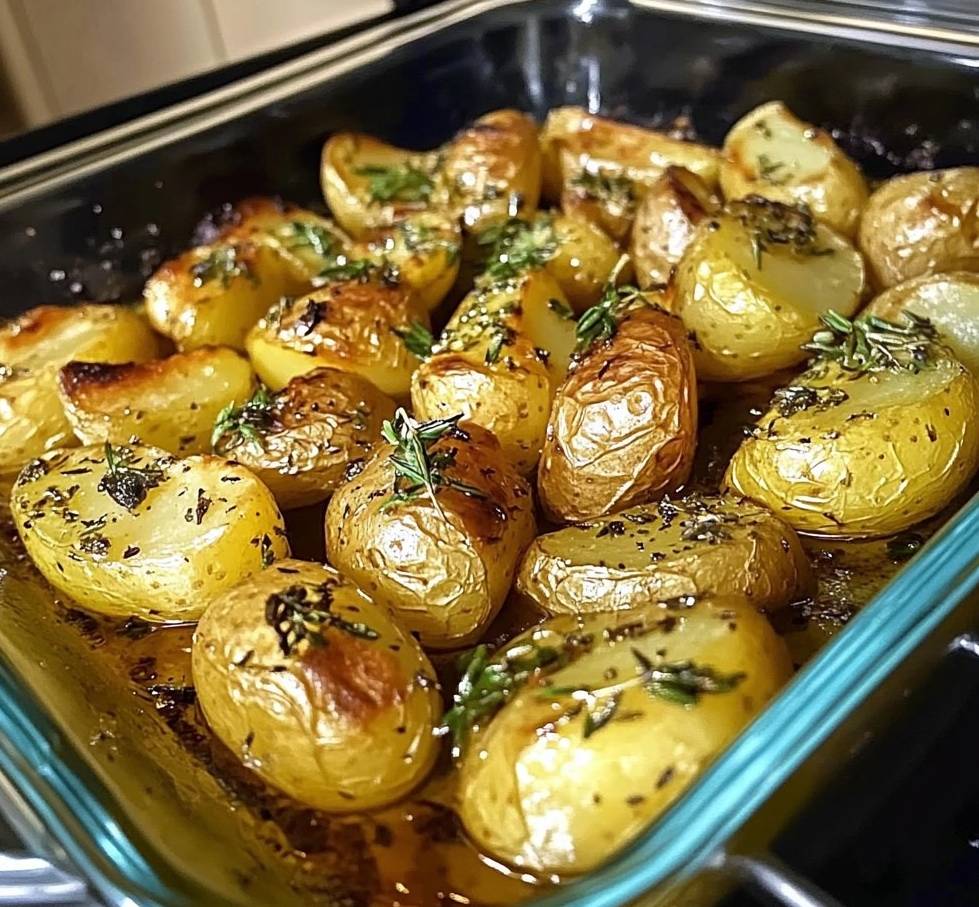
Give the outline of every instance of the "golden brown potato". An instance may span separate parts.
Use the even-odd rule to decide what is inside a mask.
[[[246,347],[254,367],[262,381],[273,390],[280,390],[294,377],[324,366],[359,375],[370,381],[384,393],[397,398],[407,396],[412,373],[420,361],[406,347],[398,332],[407,330],[414,323],[428,325],[427,316],[404,286],[388,283],[381,277],[366,275],[364,279],[357,278],[330,283],[301,298],[284,298],[268,310],[247,336]]]
[[[557,389],[538,470],[538,487],[542,507],[551,520],[579,522],[650,500],[685,483],[693,464],[697,426],[697,388],[693,360],[682,322],[667,313],[642,301],[614,324],[611,339],[594,343],[574,365],[564,383]]]
[[[827,351],[796,382],[777,393],[771,409],[761,417],[752,436],[744,441],[730,463],[724,480],[728,487],[769,507],[797,529],[825,535],[867,537],[895,534],[941,511],[964,488],[979,463],[979,388],[973,375],[940,343],[931,324],[914,318],[898,326],[872,317],[851,322],[833,316],[828,330],[816,335],[816,343]]]
[[[700,223],[676,270],[674,308],[692,335],[698,378],[713,381],[743,381],[761,377],[799,363],[806,357],[802,347],[819,327],[819,315],[831,309],[849,316],[859,307],[866,283],[862,256],[843,238],[802,210],[755,197],[727,204],[724,211]]]
[[[683,168],[671,166],[667,168],[646,193],[636,209],[630,249],[639,286],[645,288],[667,285],[692,238],[696,227],[706,216],[715,214],[720,207],[720,199],[699,177]]]
[[[31,310],[0,326],[0,475],[15,475],[25,463],[47,450],[75,444],[72,427],[65,415],[58,394],[57,371],[70,360],[116,362],[145,361],[159,354],[159,340],[139,313],[127,306],[85,304],[71,307],[42,306]]]
[[[737,496],[693,495],[634,508],[539,536],[523,556],[516,587],[550,614],[635,609],[650,601],[705,595],[738,595],[762,610],[771,611],[803,597],[812,586],[808,563],[794,531],[769,511]]]
[[[417,635],[424,647],[455,648],[477,640],[498,611],[510,589],[519,557],[534,535],[533,501],[529,486],[507,463],[495,438],[481,428],[451,419],[436,423],[416,423],[402,409],[384,431],[390,445],[380,448],[363,470],[337,489],[326,512],[327,553],[331,563],[365,589],[375,600],[392,608],[402,625]],[[431,475],[431,489],[414,482],[410,466]]]
[[[953,169],[913,173],[894,177],[883,184],[870,196],[861,219],[858,238],[859,247],[866,257],[873,281],[880,290],[917,276],[961,270],[979,272],[979,167],[961,167]]]
[[[327,566],[286,559],[252,576],[213,599],[194,635],[192,666],[198,704],[214,733],[256,774],[291,797],[318,809],[334,812],[371,809],[398,800],[418,785],[432,767],[438,747],[432,732],[440,704],[433,669],[416,642],[391,619],[389,612]]]
[[[248,467],[270,488],[282,510],[316,503],[329,497],[340,483],[349,465],[367,457],[379,440],[382,423],[393,415],[396,404],[368,381],[356,375],[328,368],[321,368],[294,378],[280,391],[273,394],[261,386],[254,396],[241,395],[212,421],[214,452],[237,461]]]
[[[626,613],[555,617],[508,644],[487,663],[481,652],[468,673],[478,684],[488,670],[519,678],[497,714],[479,718],[482,726],[465,750],[456,802],[465,828],[480,849],[519,871],[572,875],[593,869],[629,843],[682,794],[698,775],[786,683],[793,671],[785,645],[761,614],[738,598],[719,598],[673,612],[652,607]],[[470,696],[468,688],[460,688],[448,720],[463,732]]]
[[[845,236],[852,238],[856,232],[861,212],[868,198],[866,182],[857,166],[839,147],[827,132],[797,118],[780,101],[772,101],[752,110],[730,129],[724,143],[724,160],[720,169],[720,185],[725,197],[730,201],[756,195],[789,205],[805,205],[817,219]]]
[[[412,376],[411,397],[416,416],[423,420],[443,419],[462,414],[463,418],[492,431],[503,446],[504,457],[525,474],[535,467],[544,439],[549,412],[556,387],[564,377],[575,340],[575,328],[568,305],[553,277],[540,269],[516,277],[478,287],[465,298],[445,328],[432,353]]]
[[[53,586],[85,608],[112,616],[137,616],[149,621],[181,621],[198,619],[210,598],[289,552],[283,522],[270,492],[246,468],[221,458],[208,456],[177,459],[157,448],[106,444],[52,451],[26,465],[13,487],[11,506],[15,525],[34,564]]]
[[[118,445],[134,440],[183,456],[209,452],[211,431],[218,413],[235,399],[248,399],[256,382],[247,359],[229,348],[206,347],[143,363],[118,364],[70,362],[60,370],[58,382],[62,405],[76,435],[84,445],[108,441]]]

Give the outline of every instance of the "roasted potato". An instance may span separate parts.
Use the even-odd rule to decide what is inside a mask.
[[[682,256],[693,237],[696,226],[707,216],[715,214],[720,209],[720,199],[699,176],[681,167],[670,166],[651,186],[637,206],[630,247],[638,284],[644,289],[668,284]]]
[[[340,812],[380,807],[409,793],[430,771],[438,748],[433,729],[440,703],[433,669],[414,639],[394,622],[389,613],[329,567],[287,559],[273,565],[214,597],[193,635],[192,669],[197,701],[212,731],[255,773],[290,796],[317,809]]]
[[[796,529],[824,535],[866,537],[895,534],[941,511],[965,487],[979,463],[979,389],[972,374],[938,341],[932,325],[913,318],[900,325],[861,316],[855,323],[831,318],[831,330],[818,333],[815,341],[827,350],[796,382],[777,393],[770,410],[760,418],[752,436],[745,440],[731,460],[724,480],[728,488],[768,506]]]
[[[715,381],[746,381],[800,363],[806,356],[801,348],[818,328],[820,314],[831,309],[849,316],[859,307],[865,286],[864,266],[860,254],[841,236],[816,221],[805,211],[755,197],[727,204],[724,211],[700,223],[676,271],[675,310],[691,333],[698,378]]]
[[[785,645],[761,614],[740,598],[701,601],[691,607],[669,612],[655,607],[621,613],[554,617],[508,644],[490,662],[494,670],[526,678],[468,742],[461,768],[457,805],[466,831],[481,849],[519,871],[575,875],[595,868],[627,844],[659,816],[783,686],[793,670]],[[461,689],[450,717],[458,723],[468,692]]]
[[[979,271],[979,167],[962,167],[953,169],[913,173],[890,178],[870,196],[861,218],[858,239],[860,249],[866,257],[873,281],[880,290],[918,276],[954,271]]]
[[[246,347],[255,369],[262,381],[273,390],[280,390],[294,377],[324,366],[359,375],[370,381],[385,394],[396,397],[407,397],[412,373],[420,361],[408,349],[399,334],[416,324],[428,325],[427,315],[415,302],[410,292],[403,285],[387,283],[382,277],[368,276],[330,283],[301,298],[284,298],[270,308],[247,335]]]
[[[958,271],[949,273],[918,277],[894,286],[877,296],[860,315],[874,315],[890,321],[900,322],[906,310],[929,320],[941,334],[942,340],[952,351],[957,359],[968,367],[975,375],[979,375],[979,273]]]
[[[219,412],[234,401],[250,398],[255,383],[254,376],[247,359],[229,348],[205,347],[144,363],[109,364],[71,361],[60,370],[58,382],[62,405],[74,432],[84,445],[108,441],[114,444],[125,444],[133,440],[182,456],[210,452],[210,435]]]
[[[133,615],[155,622],[198,619],[210,598],[289,552],[282,520],[271,493],[243,466],[212,456],[177,459],[157,448],[106,444],[52,451],[29,463],[16,479],[11,500],[13,518],[24,545],[38,569],[55,588],[89,610],[113,616]]]
[[[366,458],[379,440],[383,421],[393,415],[396,404],[368,381],[356,375],[329,368],[321,368],[293,378],[281,391],[273,394],[261,386],[254,396],[242,395],[236,398],[238,405],[227,406],[212,423],[214,452],[236,460],[249,468],[270,488],[282,510],[316,503],[330,497],[350,465]]]
[[[387,439],[397,441],[380,448],[361,472],[337,489],[326,511],[327,557],[336,568],[362,586],[375,600],[392,608],[401,624],[414,633],[426,647],[453,648],[475,641],[497,613],[510,589],[519,557],[535,535],[532,494],[525,480],[506,462],[496,439],[484,429],[452,419],[437,423],[417,423],[401,410],[385,432]],[[409,465],[432,475],[430,490],[415,483],[408,471]]]
[[[551,520],[578,522],[626,508],[676,489],[686,481],[693,465],[697,428],[697,387],[692,354],[683,324],[675,317],[641,300],[618,321],[610,339],[595,343],[577,360],[564,383],[556,390],[538,470],[538,488],[543,509]]]
[[[160,348],[159,340],[142,317],[131,308],[119,305],[84,304],[72,307],[43,306],[30,310],[0,327],[0,475],[13,476],[30,460],[47,450],[75,444],[72,427],[65,415],[58,394],[58,370],[70,360],[119,362],[148,360],[157,355]]]
[[[720,169],[720,185],[726,199],[733,200],[756,195],[789,205],[805,205],[817,219],[845,236],[852,238],[856,232],[861,212],[868,199],[867,185],[858,167],[839,147],[827,132],[797,118],[780,101],[772,101],[754,109],[737,122],[727,134],[723,147],[724,159]]]
[[[422,420],[437,420],[461,414],[464,419],[491,430],[501,442],[504,458],[526,474],[536,465],[544,439],[549,412],[556,387],[564,377],[575,342],[575,326],[569,308],[557,283],[543,270],[535,270],[502,281],[481,286],[469,293],[448,323],[429,357],[412,376],[411,397],[416,416]]]
[[[641,506],[539,536],[525,553],[517,579],[517,589],[550,614],[620,610],[640,607],[649,601],[706,595],[737,595],[762,610],[771,611],[797,600],[810,591],[811,577],[807,560],[793,530],[768,510],[736,496],[691,495],[684,498]]]

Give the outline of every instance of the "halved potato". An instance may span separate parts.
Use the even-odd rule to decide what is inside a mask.
[[[617,323],[613,336],[605,343],[595,343],[576,363],[555,395],[538,470],[538,488],[543,509],[552,520],[580,522],[655,498],[682,485],[689,476],[696,446],[697,420],[697,387],[693,359],[682,322],[661,309],[644,303],[627,312]]]
[[[212,600],[194,633],[192,668],[198,703],[212,731],[256,774],[288,795],[317,809],[335,812],[376,808],[401,798],[421,782],[434,763],[438,747],[433,731],[440,704],[433,668],[413,638],[393,621],[388,611],[330,568],[297,560],[283,560],[246,579]]]
[[[463,418],[490,430],[500,440],[505,458],[525,474],[535,467],[543,443],[553,395],[564,375],[575,343],[575,326],[559,286],[548,273],[538,269],[501,282],[479,287],[467,295],[447,325],[430,356],[412,376],[411,397],[416,416],[422,420],[444,419],[461,414]]]
[[[979,375],[979,273],[957,271],[949,273],[918,277],[894,286],[880,294],[862,311],[861,315],[875,315],[890,321],[901,322],[903,313],[910,312],[929,320],[940,333],[943,341],[952,351],[958,360],[967,366],[975,375]]]
[[[720,207],[720,198],[695,174],[681,167],[667,168],[646,193],[637,208],[632,232],[630,250],[635,267],[637,282],[643,289],[667,284],[693,237],[696,226],[709,215],[715,214]]]
[[[691,333],[698,376],[702,380],[743,381],[761,377],[801,362],[806,357],[802,347],[819,327],[819,315],[831,309],[848,316],[859,307],[866,283],[862,256],[841,236],[813,219],[806,211],[755,197],[727,204],[724,211],[700,223],[676,271],[674,309]]]
[[[75,444],[72,427],[65,415],[58,394],[58,370],[70,360],[118,362],[149,360],[159,354],[160,341],[139,313],[127,306],[84,304],[70,307],[43,306],[33,309],[0,326],[0,475],[13,475],[27,462],[47,450]]]
[[[839,147],[827,132],[797,118],[779,101],[772,101],[754,109],[739,120],[727,134],[724,144],[724,159],[720,171],[720,185],[726,199],[733,200],[756,195],[789,205],[806,205],[815,217],[841,234],[852,238],[856,232],[860,215],[868,197],[867,185],[858,167]]]
[[[215,595],[289,552],[283,522],[270,492],[246,468],[221,458],[208,456],[177,459],[155,447],[106,445],[52,451],[25,466],[14,485],[11,501],[13,519],[31,559],[50,584],[83,607],[109,616],[136,616],[154,622],[195,620]]]
[[[369,276],[364,279],[342,280],[328,284],[301,298],[284,298],[270,308],[247,335],[246,346],[254,367],[262,381],[273,390],[280,390],[294,377],[324,366],[360,375],[370,381],[385,394],[396,397],[407,396],[412,373],[420,361],[407,348],[398,334],[417,322],[427,326],[427,315],[404,286],[389,283],[378,277]]]
[[[903,358],[904,365],[863,370],[843,367],[837,360],[821,360],[782,391],[731,460],[724,480],[728,487],[769,507],[798,530],[832,536],[868,537],[895,534],[941,511],[965,487],[979,463],[979,388],[973,375],[944,347],[926,338],[915,347],[923,351],[920,359]],[[893,354],[903,357],[908,333],[894,335]]]
[[[109,364],[70,361],[59,373],[59,387],[62,405],[76,435],[84,445],[108,441],[114,444],[126,444],[133,440],[180,455],[210,452],[210,435],[219,412],[235,400],[249,397],[256,381],[246,357],[228,348],[205,347],[144,363]]]
[[[861,219],[858,238],[859,246],[867,260],[871,275],[877,287],[883,289],[917,276],[961,270],[979,272],[979,166],[904,174],[889,179],[870,196]]]
[[[351,464],[366,458],[379,441],[383,421],[393,415],[396,404],[368,381],[356,375],[329,368],[320,368],[294,378],[280,391],[274,394],[261,387],[255,395],[242,394],[212,422],[215,452],[236,460],[251,469],[272,491],[280,507],[287,509],[313,504],[330,496],[343,479],[346,470]]]
[[[496,714],[479,722],[483,727],[465,750],[456,805],[467,832],[480,849],[519,871],[563,875],[583,873],[601,864],[631,841],[679,797],[698,775],[788,681],[793,669],[784,643],[752,606],[735,597],[700,602],[672,612],[653,607],[623,613],[555,617],[511,642],[489,661],[471,667],[471,685],[496,672],[521,678]],[[455,698],[464,705],[471,698],[464,687]],[[449,714],[458,722],[461,708]]]
[[[517,588],[551,614],[632,609],[651,601],[706,595],[738,595],[761,610],[772,611],[802,597],[812,584],[807,559],[793,530],[769,510],[737,496],[694,495],[633,508],[539,536],[525,554],[517,579]]]
[[[454,648],[476,641],[497,613],[511,587],[519,557],[536,533],[530,486],[508,464],[496,439],[484,429],[452,420],[441,423],[416,423],[401,410],[392,427],[398,438],[419,439],[428,468],[435,472],[434,496],[403,474],[394,458],[412,459],[410,441],[380,448],[364,469],[338,488],[328,506],[326,516],[327,555],[332,564],[363,587],[377,601],[391,607],[401,624],[417,636],[425,647]]]

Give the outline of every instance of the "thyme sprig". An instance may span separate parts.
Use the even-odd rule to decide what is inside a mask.
[[[743,199],[729,202],[725,209],[727,213],[738,219],[749,232],[753,258],[756,268],[763,269],[763,254],[769,251],[771,246],[786,246],[798,255],[819,256],[833,254],[833,248],[821,248],[816,245],[817,234],[816,222],[808,208],[804,206],[790,206],[754,195],[749,195]]]
[[[164,480],[164,475],[160,466],[156,464],[140,467],[133,465],[136,458],[135,452],[130,447],[114,446],[106,441],[104,448],[107,471],[99,481],[98,490],[107,494],[118,504],[128,510],[133,510],[146,499],[149,490],[161,484]]]
[[[193,285],[198,288],[214,281],[219,281],[223,290],[227,289],[233,279],[239,276],[245,276],[254,282],[258,282],[247,263],[241,260],[238,247],[231,245],[218,245],[212,249],[208,255],[190,267],[190,273],[193,279]]]
[[[558,252],[559,242],[552,218],[546,215],[538,215],[532,221],[512,217],[500,224],[492,226],[481,232],[477,238],[478,247],[485,250],[483,278],[492,283],[512,279],[527,271],[543,267]]]
[[[434,182],[427,172],[409,163],[388,167],[376,165],[361,166],[356,170],[356,174],[368,177],[368,191],[372,200],[384,202],[395,201],[415,202],[428,200],[434,189]]]
[[[623,174],[606,168],[599,168],[595,170],[584,169],[571,179],[570,184],[580,190],[583,195],[595,200],[620,209],[625,212],[634,207],[636,199],[632,181]]]
[[[217,416],[211,436],[211,445],[213,450],[217,451],[220,445],[222,450],[236,447],[244,443],[252,443],[264,449],[263,434],[277,425],[274,397],[265,385],[259,385],[250,399],[239,407],[233,402],[224,407]],[[230,436],[222,443],[226,436]]]
[[[616,332],[620,314],[636,300],[645,298],[638,287],[631,285],[616,285],[619,275],[630,259],[625,253],[620,258],[612,270],[605,285],[599,302],[584,312],[579,318],[576,329],[576,355],[582,355],[595,343],[610,340]]]
[[[816,354],[819,359],[837,362],[844,370],[859,373],[889,370],[903,370],[916,372],[931,363],[938,332],[930,321],[909,311],[902,312],[903,324],[895,323],[873,315],[852,320],[830,309],[819,317],[826,329],[818,331],[802,349]]]
[[[393,328],[394,333],[402,340],[406,349],[420,359],[426,359],[431,356],[435,340],[431,332],[425,325],[418,321],[412,321],[405,328]]]
[[[334,255],[337,244],[337,238],[327,229],[319,224],[296,220],[289,223],[280,228],[279,232],[287,241],[289,249],[309,247],[318,257],[326,258]]]
[[[325,630],[335,628],[361,639],[374,640],[379,638],[379,632],[361,622],[351,622],[332,612],[332,587],[328,582],[316,588],[317,598],[312,598],[306,586],[294,585],[269,596],[266,601],[265,614],[266,622],[276,633],[280,650],[284,656],[292,655],[303,640],[314,646],[326,645]]]
[[[788,417],[807,410],[814,409],[818,411],[824,411],[845,402],[850,397],[842,388],[828,387],[815,387],[807,385],[790,385],[777,389],[773,394],[772,405],[782,417]]]

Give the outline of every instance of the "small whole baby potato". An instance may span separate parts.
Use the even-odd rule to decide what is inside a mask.
[[[407,396],[412,373],[420,362],[402,341],[398,332],[406,330],[416,322],[427,326],[427,314],[418,307],[406,287],[371,278],[334,281],[301,298],[284,298],[270,308],[249,333],[245,344],[256,372],[266,385],[275,390],[283,388],[292,378],[325,366],[359,375],[370,381],[385,394],[402,398]]]
[[[720,207],[720,198],[695,174],[680,167],[667,168],[646,193],[637,207],[631,240],[631,255],[635,265],[637,283],[644,289],[668,284],[682,256],[693,237],[696,226],[706,217],[716,213]]]
[[[806,556],[793,530],[766,508],[735,496],[690,495],[684,498],[641,506],[539,536],[526,551],[517,578],[517,589],[550,614],[619,610],[638,608],[651,600],[679,599],[688,596],[737,594],[760,610],[772,611],[801,598],[811,590],[811,574]]]
[[[966,485],[979,463],[979,388],[973,375],[942,346],[929,322],[916,320],[900,325],[861,316],[859,320],[841,325],[834,339],[818,334],[816,340],[831,349],[791,385],[778,391],[771,407],[732,458],[725,477],[726,486],[769,507],[798,530],[830,536],[871,537],[895,534],[943,510]],[[865,335],[870,353],[851,352],[849,337],[855,330]]]
[[[434,763],[438,745],[433,730],[440,705],[433,668],[413,638],[363,592],[327,566],[284,559],[215,596],[199,622],[193,640],[192,669],[198,704],[214,734],[248,767],[268,783],[304,804],[330,812],[372,809],[402,798],[421,782]]]
[[[160,348],[159,340],[139,313],[130,307],[119,305],[85,304],[71,307],[42,306],[29,311],[0,326],[0,475],[14,476],[26,462],[48,450],[75,444],[72,427],[65,415],[58,394],[58,370],[70,360],[113,362],[143,362],[157,355]]]
[[[979,271],[979,167],[956,168],[899,175],[886,181],[869,197],[860,224],[857,244],[866,257],[872,280],[880,290],[917,276],[954,271]]]
[[[806,211],[755,197],[727,204],[724,211],[700,223],[676,271],[674,309],[691,333],[698,378],[709,381],[748,381],[800,363],[806,355],[802,348],[819,326],[819,315],[831,309],[848,316],[858,309],[865,287],[864,265],[859,253],[841,236],[814,220]]]
[[[595,868],[636,838],[680,796],[706,766],[729,744],[790,678],[793,667],[784,643],[754,607],[734,597],[703,601],[671,612],[655,607],[625,612],[555,617],[514,640],[488,661],[475,664],[476,683],[487,668],[521,679],[494,716],[480,719],[481,727],[466,741],[456,805],[465,829],[479,848],[518,871],[575,876]],[[458,727],[468,692],[461,688],[446,723]]]
[[[59,387],[62,405],[76,435],[84,445],[105,442],[125,444],[136,438],[145,445],[158,447],[180,456],[210,452],[210,435],[219,411],[237,399],[248,399],[254,387],[254,376],[246,358],[229,348],[204,347],[144,363],[109,364],[70,361],[59,373]]]
[[[453,419],[419,424],[400,409],[394,421],[385,427],[385,438],[398,441],[380,448],[361,471],[336,490],[325,513],[327,550],[330,563],[365,589],[375,600],[392,608],[401,624],[417,635],[425,647],[454,648],[476,640],[496,614],[509,592],[519,557],[536,533],[530,486],[508,465],[494,436],[482,429]],[[405,463],[433,474],[431,491],[415,483]]]
[[[12,517],[29,556],[50,584],[83,607],[110,616],[136,616],[154,622],[194,620],[199,617],[210,598],[289,552],[282,519],[271,494],[246,468],[218,457],[200,456],[179,460],[157,448],[106,444],[52,451],[29,463],[18,476],[11,495]]]
[[[658,307],[643,305],[624,314],[608,341],[593,344],[575,364],[555,395],[538,470],[538,487],[542,507],[550,520],[582,522],[645,501],[676,489],[686,481],[692,468],[697,436],[697,386],[692,355],[683,323]]]
[[[720,185],[726,199],[733,200],[756,195],[789,205],[806,205],[815,218],[845,236],[853,238],[868,195],[866,183],[858,167],[840,148],[827,132],[797,118],[780,101],[772,101],[752,110],[732,127],[724,141],[724,160],[720,169]]]
[[[328,368],[321,368],[294,378],[279,392],[272,393],[262,386],[253,396],[239,396],[240,404],[227,406],[212,424],[214,453],[231,458],[248,467],[270,488],[282,510],[313,504],[328,498],[340,483],[350,465],[364,460],[380,440],[383,421],[393,416],[396,404],[368,381],[356,375]]]

